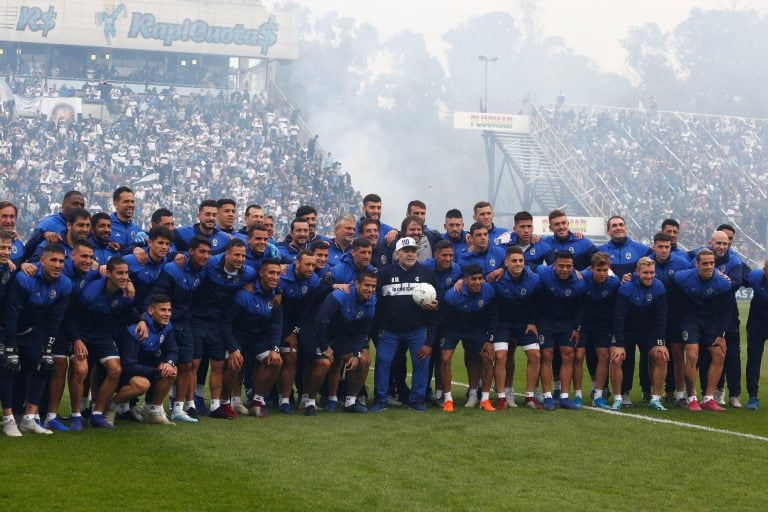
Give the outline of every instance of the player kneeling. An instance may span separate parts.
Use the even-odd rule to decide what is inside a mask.
[[[116,407],[119,419],[128,417],[131,400],[146,393],[144,406],[138,416],[143,422],[161,424],[174,424],[168,420],[162,404],[168,395],[177,375],[178,351],[171,323],[171,300],[167,295],[157,294],[150,298],[149,307],[143,317],[148,329],[148,336],[141,341],[135,333],[135,325],[131,325],[124,329],[119,340],[119,349],[122,367],[119,389],[111,401]]]
[[[328,376],[328,394],[333,397],[337,394],[343,365],[346,374],[346,389],[345,412],[362,413],[367,412],[367,408],[356,400],[367,377],[370,364],[370,357],[368,353],[368,339],[375,313],[377,276],[373,271],[363,270],[358,273],[348,293],[342,290],[335,290],[325,298],[315,317],[315,338],[302,347],[303,356],[308,359],[304,379],[302,402],[306,416],[312,416],[316,414],[315,396],[325,376]]]
[[[649,357],[649,371],[652,387],[652,398],[649,404],[650,409],[661,411],[667,410],[661,402],[662,389],[666,376],[669,353],[665,343],[667,311],[667,295],[663,283],[655,278],[655,262],[647,257],[641,257],[637,264],[636,271],[631,280],[620,285],[615,306],[613,323],[614,337],[610,352],[610,375],[615,399],[610,409],[621,410],[622,404],[621,384],[623,379],[622,364],[626,356],[625,345],[627,340],[634,341],[643,353],[647,353]]]

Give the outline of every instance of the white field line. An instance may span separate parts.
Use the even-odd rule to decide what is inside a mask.
[[[635,419],[654,423],[671,425],[680,427],[738,437],[764,442],[768,442],[768,437],[752,434],[711,427],[679,421],[637,414],[628,413],[619,411],[607,410],[589,406],[585,406],[581,408],[588,410],[606,414]],[[466,383],[454,381],[450,381],[452,385],[463,387],[469,387]],[[515,393],[516,396],[523,397],[524,395],[519,393]],[[408,377],[412,377],[409,372]]]

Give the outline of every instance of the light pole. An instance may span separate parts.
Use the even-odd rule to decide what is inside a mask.
[[[488,84],[488,63],[497,61],[499,59],[496,57],[489,57],[481,55],[477,58],[484,63],[484,99],[482,108],[482,112],[487,112]]]

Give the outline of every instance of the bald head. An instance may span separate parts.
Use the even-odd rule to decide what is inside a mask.
[[[711,236],[709,244],[717,259],[724,257],[729,247],[729,239],[727,234],[723,231],[715,231]]]

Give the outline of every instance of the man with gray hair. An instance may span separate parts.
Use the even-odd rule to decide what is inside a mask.
[[[334,238],[330,241],[328,266],[332,267],[337,264],[345,253],[349,252],[352,242],[355,238],[356,226],[356,222],[354,217],[347,215],[343,215],[336,219],[334,225]]]

